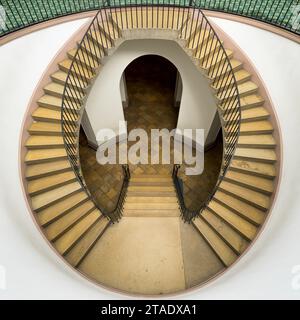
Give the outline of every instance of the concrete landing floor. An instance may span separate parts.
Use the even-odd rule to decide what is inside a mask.
[[[123,217],[120,222],[110,226],[78,268],[98,282],[108,287],[136,294],[155,295],[179,292],[196,285],[206,280],[213,274],[222,270],[223,266],[208,245],[197,232],[192,225],[186,224],[179,217]]]

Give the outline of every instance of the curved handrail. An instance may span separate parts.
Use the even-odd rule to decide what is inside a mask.
[[[241,111],[238,87],[230,61],[221,41],[208,20],[196,4],[190,2],[188,7],[180,7],[168,4],[161,6],[153,6],[152,0],[147,0],[142,4],[146,11],[150,7],[163,7],[157,19],[166,20],[168,27],[175,28],[175,21],[174,16],[175,10],[173,10],[173,19],[170,15],[169,8],[176,8],[178,15],[176,23],[179,31],[179,37],[186,41],[188,47],[192,48],[194,54],[198,57],[199,65],[211,79],[219,105],[218,110],[220,118],[224,120],[222,124],[224,144],[222,165],[217,185],[208,202],[223,179],[234,153],[239,135],[241,118]],[[62,106],[62,130],[64,142],[68,157],[79,182],[92,200],[93,198],[85,184],[80,165],[78,140],[80,124],[84,108],[83,98],[88,87],[89,79],[98,72],[92,71],[87,67],[93,65],[92,56],[98,61],[98,68],[107,48],[114,45],[115,29],[108,26],[109,15],[113,12],[111,8],[103,7],[93,19],[80,43],[70,66],[64,88]],[[190,221],[196,216],[200,214],[206,206],[207,202],[196,211],[191,212],[186,208],[183,196],[177,176],[178,169],[174,166],[173,179],[179,201],[182,214],[185,221]],[[116,208],[111,213],[99,208],[105,215],[114,221],[120,219],[126,190],[130,176],[128,167],[124,167],[124,180]],[[135,27],[140,28],[159,28],[152,23],[148,25],[148,20],[143,22],[143,14],[134,6],[129,4],[125,13],[124,22],[121,17],[121,29],[128,24],[129,17],[136,16]]]
[[[113,46],[112,38],[99,35],[98,31],[102,28],[107,26],[107,10],[99,10],[93,19],[78,46],[69,68],[63,91],[61,115],[62,133],[64,144],[70,163],[79,182],[91,201],[100,209],[101,213],[114,222],[118,221],[121,218],[123,205],[130,177],[128,165],[122,165],[123,175],[124,176],[120,192],[115,207],[112,211],[108,211],[100,207],[87,187],[81,169],[79,151],[79,133],[82,115],[83,115],[85,101],[83,101],[86,92],[89,88],[89,82],[92,77],[96,75],[100,66],[100,60],[106,54],[105,49],[108,45]],[[89,66],[95,66],[92,71]]]
[[[188,45],[192,47],[195,55],[199,57],[199,65],[206,73],[209,78],[213,79],[212,82],[218,102],[217,108],[222,126],[223,136],[223,154],[222,163],[217,183],[207,199],[197,210],[189,210],[185,204],[183,191],[178,176],[179,165],[174,165],[172,175],[183,219],[187,222],[191,222],[194,218],[203,212],[214,195],[223,179],[234,155],[240,131],[241,115],[241,106],[237,82],[233,70],[230,60],[220,39],[205,15],[196,5],[190,9],[192,22],[190,26],[181,31],[181,37],[188,40]],[[195,30],[202,30],[198,37],[194,37]],[[197,38],[197,43],[194,42]]]
[[[0,38],[8,34],[36,24],[60,17],[94,10],[98,10],[104,7],[119,7],[128,5],[125,0],[111,0],[105,1],[101,0],[85,1],[53,0],[46,1],[40,0],[25,0],[20,2],[9,0],[1,0],[0,5],[3,9],[0,12]],[[222,0],[218,1],[204,0],[198,0],[193,2],[198,8],[203,9],[227,13],[249,18],[267,23],[298,35],[300,35],[300,0],[284,0],[280,1],[264,0],[236,0],[232,1]],[[167,2],[177,6],[186,6],[190,5],[191,1],[187,0],[172,1],[168,0],[153,0],[151,5],[163,5]],[[145,4],[145,0],[136,0],[130,3],[139,6]]]

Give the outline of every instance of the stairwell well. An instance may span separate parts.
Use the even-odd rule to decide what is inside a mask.
[[[226,48],[238,85],[242,110],[242,121],[238,145],[228,171],[218,190],[204,212],[190,224],[184,224],[179,216],[179,208],[171,178],[167,175],[152,176],[144,175],[132,175],[124,206],[123,217],[120,223],[112,225],[89,198],[76,178],[67,157],[60,124],[63,86],[74,56],[74,49],[67,52],[64,60],[58,63],[57,70],[52,74],[50,83],[44,86],[44,95],[38,99],[36,108],[32,113],[32,122],[26,129],[29,136],[26,142],[25,169],[26,189],[34,215],[41,229],[57,252],[70,264],[96,282],[125,292],[139,294],[161,294],[178,292],[190,287],[202,284],[234,263],[256,237],[269,212],[276,187],[275,179],[278,174],[276,163],[278,159],[276,151],[278,143],[273,133],[274,127],[259,88],[249,71],[243,68],[243,62],[235,58],[235,52]],[[73,103],[79,107],[83,105],[91,83],[97,72],[101,72],[101,57],[108,53],[122,33],[131,29],[138,33],[138,23],[126,8],[108,16],[108,22],[98,30],[90,33],[86,41],[99,42],[98,52],[90,51],[88,43],[76,58],[84,63],[84,77],[79,79],[81,83],[78,88],[74,87],[78,98]],[[201,73],[205,74],[210,82],[213,90],[219,89],[217,80],[225,75],[222,71],[212,72],[214,64],[222,63],[212,50],[205,57],[193,47],[196,40],[212,45],[213,41],[205,29],[195,28],[188,38],[180,37],[179,42],[194,62]],[[152,20],[160,8],[137,9],[137,17],[148,19],[154,29],[170,29],[169,20]],[[180,12],[173,8],[176,27],[172,32],[178,35],[178,31],[196,26],[187,11]],[[227,102],[218,94],[216,100],[221,112]],[[223,122],[230,122],[230,112],[224,112]],[[80,73],[75,67],[71,76],[77,78]],[[121,19],[127,19],[127,26],[122,28]],[[106,34],[113,30],[115,38]],[[89,57],[88,62],[84,58],[85,54]],[[103,37],[107,46],[103,46]],[[224,131],[227,136],[231,133]]]

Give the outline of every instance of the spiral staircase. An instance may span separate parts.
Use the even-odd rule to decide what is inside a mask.
[[[224,44],[208,32],[208,25],[195,23],[199,16],[186,9],[179,9],[175,7],[135,7],[134,10],[125,8],[105,11],[101,16],[101,23],[93,24],[80,44],[67,52],[64,59],[58,63],[56,72],[51,75],[51,81],[43,88],[44,94],[37,100],[37,107],[31,114],[31,123],[26,129],[29,135],[26,144],[25,166],[26,189],[35,218],[40,228],[56,251],[73,267],[98,283],[130,293],[151,294],[174,293],[206,282],[233,264],[245,251],[257,236],[269,213],[273,203],[276,186],[275,180],[278,175],[278,161],[276,152],[279,142],[273,133],[274,127],[257,83],[253,82],[251,71],[244,68],[243,62],[235,58],[235,51],[231,48],[225,48],[226,56],[216,56],[217,49]],[[69,102],[79,110],[83,109],[90,89],[95,78],[101,70],[101,61],[108,58],[127,37],[138,38],[138,33],[148,31],[152,32],[156,30],[172,32],[183,49],[199,70],[199,75],[205,75],[215,96],[216,102],[222,121],[225,146],[231,145],[230,132],[226,132],[226,123],[234,123],[231,117],[236,111],[237,105],[225,109],[236,93],[226,94],[233,84],[219,81],[229,73],[233,72],[238,90],[240,113],[239,135],[226,171],[215,192],[202,212],[195,217],[189,225],[183,228],[192,228],[193,238],[200,237],[205,243],[203,264],[207,266],[205,273],[198,282],[192,285],[184,283],[179,288],[157,283],[155,288],[147,289],[147,282],[132,270],[129,277],[128,271],[116,257],[116,263],[120,263],[120,268],[107,278],[128,277],[132,279],[124,282],[116,280],[111,282],[101,277],[99,265],[91,265],[94,258],[104,262],[106,256],[97,256],[97,247],[113,239],[110,232],[118,233],[118,225],[122,225],[122,217],[119,223],[112,223],[110,217],[99,209],[86,189],[84,181],[79,181],[75,163],[70,160],[70,149],[77,149],[78,137],[74,123],[80,120],[80,113],[67,108]],[[155,177],[145,177],[131,176],[122,207],[122,213],[124,217],[148,216],[153,217],[179,217],[182,211],[171,176]],[[230,62],[231,70],[214,69],[225,59]],[[67,142],[64,136],[63,119],[66,126],[71,123]],[[204,52],[197,50],[196,43],[209,48]],[[72,81],[71,91],[66,90],[66,81]],[[114,256],[112,251],[109,261],[113,264]],[[160,276],[164,277],[159,270],[155,270]],[[122,246],[116,242],[114,246]]]

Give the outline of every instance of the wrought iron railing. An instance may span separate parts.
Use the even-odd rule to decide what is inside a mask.
[[[164,6],[153,5],[152,0],[148,0],[140,7],[123,2],[122,14],[116,15],[120,10],[105,7],[96,14],[79,45],[70,67],[64,89],[62,107],[62,129],[65,146],[70,162],[77,177],[82,186],[93,201],[93,198],[85,184],[80,165],[78,140],[80,124],[87,92],[91,81],[96,75],[100,66],[100,61],[107,54],[107,49],[114,46],[114,39],[121,37],[121,30],[131,28],[158,28],[177,29],[179,38],[186,40],[186,45],[197,59],[199,65],[210,79],[219,103],[218,111],[223,124],[223,133],[224,143],[223,160],[218,182],[215,189],[222,180],[233,156],[239,134],[241,114],[239,95],[237,84],[231,64],[222,43],[206,17],[196,4],[190,2],[188,7],[175,6],[173,1],[164,2]],[[190,212],[186,207],[177,174],[178,168],[174,167],[173,178],[184,220],[189,222],[196,216],[201,213],[206,204],[194,212]],[[107,212],[100,208],[103,213],[114,221],[121,217],[122,207],[130,175],[128,167],[124,167],[124,181],[115,211]],[[117,18],[117,22],[112,20],[113,16]]]
[[[106,55],[106,50],[114,46],[113,38],[116,36],[114,28],[114,34],[109,34],[111,31],[108,24],[109,18],[109,10],[100,10],[93,19],[79,44],[75,54],[69,67],[63,93],[61,114],[62,124],[62,132],[65,148],[70,162],[77,179],[89,197],[105,216],[113,222],[117,221],[121,218],[123,205],[130,177],[128,165],[123,165],[123,180],[120,192],[116,202],[115,208],[109,212],[105,209],[96,201],[86,185],[81,169],[79,151],[79,142],[80,126],[88,91],[94,78],[99,71],[101,59]]]
[[[188,31],[188,27],[184,28],[181,33],[181,37],[187,40],[187,46],[193,49],[193,55],[198,58],[200,68],[203,69],[210,80],[217,100],[218,108],[217,108],[222,125],[223,137],[223,156],[222,163],[217,183],[207,199],[197,210],[191,210],[186,206],[183,188],[178,176],[179,165],[174,165],[172,176],[177,194],[183,219],[188,222],[190,222],[203,211],[216,192],[226,173],[234,154],[240,131],[241,113],[240,98],[237,84],[230,60],[221,41],[203,12],[195,7],[190,10],[190,16],[192,22]],[[203,30],[200,36],[195,36],[195,30]]]
[[[27,0],[0,0],[0,27],[0,37],[10,33],[35,24],[64,16],[86,11],[97,10],[106,6],[119,7],[131,4],[136,6],[145,4],[150,1],[144,0],[110,0],[106,1],[102,0]],[[199,8],[238,15],[265,22],[300,35],[300,0],[196,0],[195,5]],[[186,7],[190,5],[190,0],[154,0],[150,2],[154,5],[163,5],[172,1],[173,5]]]

